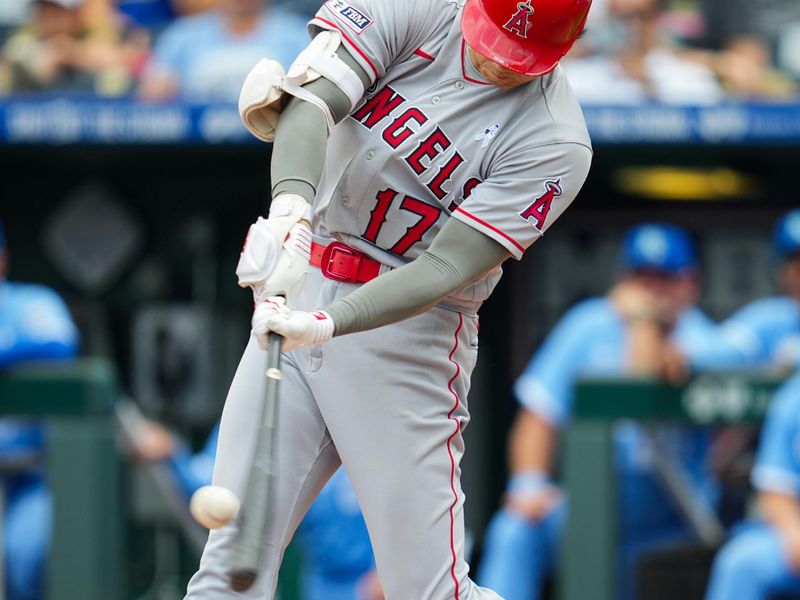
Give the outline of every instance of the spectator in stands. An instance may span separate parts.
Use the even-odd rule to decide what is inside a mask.
[[[41,91],[52,92],[88,93],[106,96],[119,96],[129,92],[132,84],[132,74],[146,52],[147,40],[134,31],[124,32],[116,27],[106,29],[90,28],[84,20],[83,0],[32,0],[33,15],[29,23],[10,37],[3,47],[0,57],[0,93],[37,92]]]
[[[129,19],[131,23],[155,33],[160,32],[169,22],[178,17],[199,13],[211,9],[217,4],[219,0],[116,0],[116,9],[124,18]],[[108,0],[99,0],[103,2],[108,2]]]
[[[501,509],[495,514],[488,528],[477,583],[497,591],[505,600],[531,600],[541,597],[543,582],[554,566],[565,521],[566,504],[553,474],[559,430],[568,422],[575,380],[581,376],[651,376],[679,382],[686,374],[692,347],[716,327],[694,304],[698,293],[698,267],[690,238],[683,229],[656,222],[635,227],[626,234],[623,245],[620,278],[605,297],[585,300],[568,311],[549,335],[515,385],[515,393],[521,405],[509,438],[509,455],[511,475]],[[700,501],[710,508],[716,503],[717,483],[707,468],[708,432],[663,428],[652,438],[634,423],[620,423],[615,430],[618,477],[620,487],[618,581],[621,598],[631,598],[637,560],[644,552],[670,542],[691,539],[690,530],[669,496],[653,465],[653,451],[657,446],[692,483]]]
[[[694,0],[696,19],[676,19],[675,24],[698,21],[686,27],[677,27],[675,33],[692,47],[684,53],[685,57],[699,62],[714,71],[730,95],[745,98],[786,97],[797,89],[789,77],[800,78],[800,5],[794,0],[729,0],[723,3],[716,0]]]
[[[712,366],[715,362],[724,367],[737,368],[763,367],[787,372],[800,365],[800,209],[793,209],[778,220],[773,233],[772,251],[777,268],[777,276],[782,292],[776,296],[757,300],[742,308],[721,324],[720,335],[708,338],[702,347],[703,361]]]
[[[167,101],[180,98],[187,101],[198,102],[220,101],[236,102],[243,82],[250,69],[263,57],[274,58],[287,68],[308,42],[305,19],[280,7],[270,7],[267,0],[219,0],[218,8],[201,14],[179,18],[164,30],[157,41],[151,61],[145,70],[139,89],[139,97],[149,101]]]
[[[5,504],[3,532],[6,584],[6,597],[16,600],[39,600],[43,597],[42,578],[44,558],[51,525],[50,499],[38,459],[42,453],[44,444],[42,426],[37,422],[2,417],[0,421],[0,466]],[[54,291],[43,286],[18,283],[7,281],[8,259],[3,231],[0,223],[0,370],[29,361],[69,360],[76,355],[78,347],[78,332],[64,303]]]
[[[306,16],[310,19],[315,16],[321,5],[323,4],[324,0],[275,0],[275,4],[279,6],[286,6]]]
[[[778,594],[800,594],[800,455],[800,374],[796,374],[783,385],[773,399],[762,434],[756,463],[751,479],[758,493],[759,519],[743,524],[716,557],[705,600],[768,600]]]
[[[712,71],[698,62],[682,58],[679,52],[667,42],[660,27],[660,20],[664,12],[666,0],[608,0],[608,12],[606,24],[593,31],[588,29],[587,38],[583,45],[584,51],[594,50],[595,52],[563,61],[562,65],[579,100],[585,102],[603,102],[631,104],[654,100],[669,103],[716,103],[724,97],[723,91]]]
[[[303,600],[385,600],[376,571],[370,539],[352,486],[344,470],[340,468],[323,489],[302,521],[297,533],[297,539],[303,559],[302,583],[303,589]]]

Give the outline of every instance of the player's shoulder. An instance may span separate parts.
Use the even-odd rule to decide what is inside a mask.
[[[681,312],[678,323],[679,325],[696,329],[714,329],[717,325],[706,313],[696,306],[690,306]]]
[[[529,127],[535,127],[535,138],[540,144],[567,143],[579,144],[591,150],[591,141],[581,106],[561,67],[557,66],[553,72],[537,79],[526,86],[525,91],[530,97],[530,102],[525,103],[523,112],[529,113],[525,117]]]
[[[774,296],[755,300],[744,306],[731,317],[735,320],[741,319],[756,320],[770,322],[776,322],[781,321],[787,318],[795,318],[800,312],[800,304],[792,298],[787,296]]]
[[[6,282],[4,285],[4,292],[9,300],[20,307],[24,308],[34,305],[38,305],[47,304],[60,307],[64,306],[63,301],[58,293],[54,290],[44,285],[27,283],[13,282]]]
[[[559,322],[563,327],[577,328],[581,328],[606,322],[614,318],[616,313],[610,301],[604,297],[593,297],[579,301],[573,305],[564,313]]]

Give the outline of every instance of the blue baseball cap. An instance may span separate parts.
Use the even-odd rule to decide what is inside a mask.
[[[775,228],[773,236],[773,246],[775,254],[781,259],[785,259],[793,254],[800,253],[800,209],[794,209],[780,218]]]
[[[630,271],[651,270],[667,274],[674,275],[696,267],[697,261],[694,245],[687,231],[683,229],[672,225],[660,223],[647,223],[629,229],[624,238],[621,260],[622,268]]]

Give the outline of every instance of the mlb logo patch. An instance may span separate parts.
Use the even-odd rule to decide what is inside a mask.
[[[331,0],[325,4],[334,13],[344,22],[346,26],[358,35],[374,23],[373,19],[363,12],[343,0]]]

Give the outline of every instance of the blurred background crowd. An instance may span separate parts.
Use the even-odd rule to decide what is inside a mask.
[[[800,364],[800,205],[796,182],[800,140],[778,144],[595,144],[595,166],[578,201],[521,264],[508,265],[507,275],[481,313],[481,358],[474,378],[464,471],[472,573],[508,600],[572,599],[560,570],[570,538],[569,509],[597,498],[570,499],[563,466],[565,438],[571,430],[577,382],[586,376],[644,381],[655,389],[685,389],[703,411],[742,407],[750,375],[768,378],[778,390],[757,422],[651,426],[629,419],[613,427],[613,472],[605,475],[619,498],[612,511],[591,513],[594,521],[614,520],[613,584],[579,600],[742,600],[800,598],[800,381],[794,373]],[[250,301],[232,279],[243,233],[267,203],[269,147],[250,143],[90,144],[18,144],[2,139],[0,156],[0,410],[20,406],[6,392],[27,363],[75,365],[92,357],[109,361],[119,376],[119,399],[113,428],[124,474],[121,507],[124,542],[119,590],[80,600],[169,600],[180,598],[205,536],[187,516],[188,497],[212,478],[217,418],[248,331]],[[306,23],[319,7],[319,0],[0,0],[0,102],[86,97],[154,105],[235,103],[246,72],[264,55],[288,65],[307,42]],[[797,106],[800,101],[800,2],[796,0],[594,0],[586,33],[562,64],[580,100],[588,106],[705,106],[732,103]],[[0,418],[0,504],[3,508],[1,587],[9,600],[47,599],[48,560],[59,517],[49,488],[56,475],[47,471],[48,420]],[[338,472],[305,519],[287,556],[281,600],[383,600],[366,529],[345,473]],[[720,377],[713,393],[693,385],[709,373]],[[75,598],[61,589],[57,600]],[[588,548],[597,540],[578,537]]]
[[[162,102],[180,98],[191,102],[236,101],[240,81],[256,57],[267,54],[288,65],[303,44],[305,23],[321,3],[314,0],[5,0],[0,8],[0,93],[7,95],[49,91],[99,95],[105,97],[133,96],[144,101]],[[779,100],[795,96],[800,75],[800,6],[792,0],[595,0],[586,33],[565,64],[580,99],[625,104],[650,100],[674,103],[714,103],[726,98]],[[602,85],[613,78],[615,86]]]

